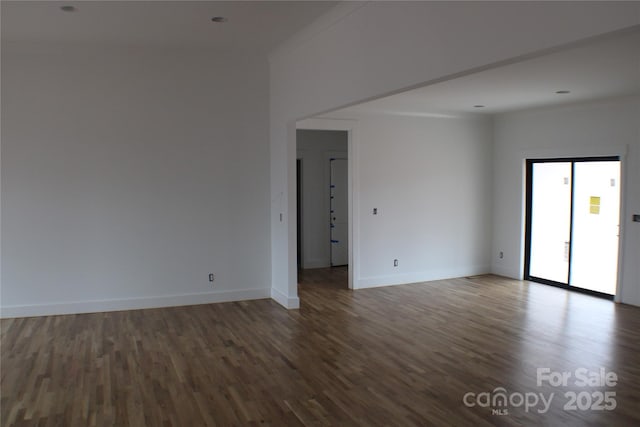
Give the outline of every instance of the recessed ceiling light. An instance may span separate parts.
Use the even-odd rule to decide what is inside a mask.
[[[77,10],[74,6],[70,5],[63,5],[65,6],[61,6],[60,9],[65,12],[74,12]]]
[[[559,90],[554,93],[558,94],[568,94],[571,92],[568,90]]]
[[[484,105],[475,105],[472,107],[477,108],[483,108],[486,106]]]
[[[223,23],[228,22],[228,19],[226,17],[220,16],[216,16],[211,18],[211,21],[217,23]]]

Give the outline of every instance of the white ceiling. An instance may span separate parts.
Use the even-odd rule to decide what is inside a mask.
[[[471,113],[494,114],[531,108],[592,100],[629,94],[640,93],[640,30],[611,37],[573,48],[420,88],[339,110],[348,113],[378,113],[441,117]],[[556,90],[571,90],[570,94],[562,95],[556,94]],[[485,105],[485,108],[474,108],[474,105]]]
[[[337,3],[330,1],[14,1],[1,1],[2,21],[1,35],[3,41],[56,42],[142,46],[205,47],[221,51],[255,51],[267,53],[287,38],[300,30]],[[491,114],[543,106],[577,102],[640,92],[640,30],[573,48],[383,98],[341,110],[356,113],[381,113],[431,116],[456,115],[468,113]],[[230,22],[220,24],[210,22],[213,16],[226,16]],[[68,13],[60,10],[61,5],[74,5],[78,10]],[[569,95],[556,95],[556,90],[571,90]],[[479,104],[486,107],[480,109],[472,107]]]
[[[37,42],[45,41],[136,46],[154,45],[180,47],[206,47],[218,50],[245,50],[268,52],[337,3],[328,1],[67,1],[1,1],[2,21],[2,40]],[[223,16],[229,19],[227,23],[217,24],[211,21],[212,16]],[[59,9],[63,5],[74,5],[77,10],[73,12],[64,12]]]

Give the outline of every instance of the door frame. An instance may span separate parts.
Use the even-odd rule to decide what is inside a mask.
[[[348,170],[348,263],[348,285],[349,289],[357,289],[357,282],[360,276],[359,249],[359,245],[358,198],[359,194],[358,187],[358,173],[357,166],[358,162],[357,137],[357,120],[345,119],[315,118],[308,118],[296,121],[296,129],[315,130],[332,130],[347,131],[348,144],[347,157],[348,162],[347,166]]]
[[[623,176],[623,169],[622,156],[615,155],[611,156],[571,157],[536,158],[525,158],[525,228],[524,253],[524,280],[531,281],[591,295],[612,300],[616,299],[620,292],[619,288],[622,250],[621,242],[622,234],[622,229],[621,225],[624,217],[623,208],[623,190],[622,186]],[[581,162],[597,162],[600,161],[616,161],[620,163],[620,170],[619,189],[620,194],[618,248],[617,262],[618,266],[615,285],[616,291],[611,295],[570,285],[571,279],[571,268],[573,240],[574,201],[574,190],[575,184],[574,180],[575,164]],[[530,267],[532,228],[533,167],[537,163],[571,163],[570,196],[571,201],[568,260],[567,284],[530,275]]]
[[[303,157],[296,157],[296,220],[297,234],[296,239],[297,243],[296,260],[298,271],[302,268],[304,257],[304,245],[302,229],[303,227],[303,194],[302,190],[303,184]]]

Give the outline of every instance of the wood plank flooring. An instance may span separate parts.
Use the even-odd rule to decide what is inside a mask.
[[[561,425],[640,426],[640,309],[550,287],[489,276],[456,279],[355,291],[346,290],[346,268],[306,271],[300,278],[301,310],[288,311],[269,300],[119,312],[1,320],[1,426],[231,426],[258,425],[291,426],[418,426]],[[464,406],[464,394],[490,392],[501,386],[508,392],[555,394],[548,413],[509,405],[507,415],[492,414],[492,407]],[[614,370],[619,378],[616,387],[536,386],[536,368],[574,372],[578,368]],[[614,411],[564,410],[565,392],[594,391],[616,391]]]

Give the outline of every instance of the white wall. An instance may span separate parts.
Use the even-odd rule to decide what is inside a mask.
[[[333,113],[328,116],[358,120],[353,140],[356,157],[354,164],[355,222],[360,237],[354,267],[354,288],[406,283],[488,273],[490,268],[492,189],[492,120],[484,117],[434,118],[370,114]],[[398,267],[393,266],[393,259],[398,259]]]
[[[494,213],[493,272],[511,277],[520,278],[523,272],[524,228],[524,158],[536,158],[620,155],[623,161],[624,175],[622,200],[624,209],[622,228],[622,283],[621,301],[640,306],[640,224],[631,221],[632,213],[640,213],[640,97],[636,96],[570,106],[542,109],[499,115],[495,120]],[[498,257],[499,250],[504,252],[504,260]]]
[[[272,297],[285,306],[292,308],[298,306],[296,273],[295,174],[295,122],[300,119],[390,93],[540,52],[590,37],[640,24],[640,3],[631,2],[369,2],[343,4],[281,47],[271,58],[270,76],[271,156],[271,211]]]
[[[297,133],[297,158],[302,160],[302,184],[303,190],[302,205],[302,228],[303,256],[302,263],[303,269],[329,267],[331,263],[330,245],[329,212],[330,206],[329,202],[330,168],[329,159],[332,157],[347,158],[348,154],[348,135],[346,131],[317,130],[311,130],[299,129]]]
[[[6,316],[107,310],[268,297],[270,277],[269,234],[268,85],[267,59],[213,55],[208,51],[133,49],[11,45],[2,45],[2,314]],[[208,272],[217,274],[214,288],[208,281]]]

